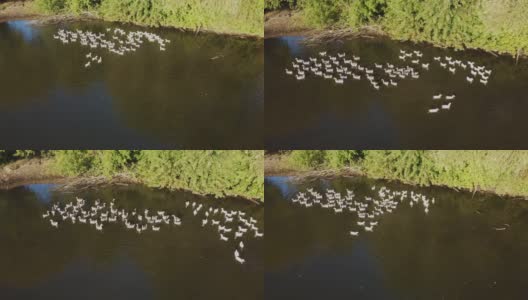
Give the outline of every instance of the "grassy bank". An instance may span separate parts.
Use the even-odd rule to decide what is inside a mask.
[[[76,177],[81,176],[104,176],[110,179],[116,176],[125,176],[152,187],[189,190],[195,193],[213,195],[218,197],[229,196],[238,196],[263,201],[264,196],[263,177],[263,151],[212,151],[168,151],[146,150],[142,151],[128,150],[73,150],[39,151],[22,150],[10,151],[0,150],[0,163],[4,164],[22,159],[34,157],[45,157],[52,162],[46,165],[54,176]]]
[[[364,27],[378,27],[385,33],[394,38],[398,39],[429,42],[441,46],[446,46],[458,48],[476,48],[510,54],[517,56],[526,55],[528,51],[528,19],[524,17],[528,12],[528,1],[510,0],[470,0],[454,1],[432,0],[298,0],[266,0],[265,5],[266,11],[285,8],[301,10],[304,22],[308,25],[316,28],[335,27],[350,27],[358,30]]]
[[[370,177],[401,181],[407,183],[421,185],[438,185],[477,191],[488,191],[503,195],[528,196],[528,151],[512,151],[458,150],[447,151],[435,150],[387,150],[298,150],[284,152],[273,156],[272,170],[296,170],[302,172],[314,170],[328,170],[354,172],[363,174]],[[266,172],[268,172],[268,157],[266,163]]]
[[[73,14],[78,15],[87,14],[110,21],[128,22],[141,25],[152,26],[167,26],[197,30],[204,30],[222,33],[263,36],[263,20],[264,0],[132,0],[33,0],[35,6],[39,12],[52,15],[61,14]]]

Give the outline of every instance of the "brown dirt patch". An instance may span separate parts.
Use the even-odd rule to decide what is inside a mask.
[[[43,16],[37,12],[32,1],[10,1],[12,2],[0,3],[0,22],[3,22],[11,20],[22,19],[33,19]]]
[[[269,38],[273,37],[284,36],[306,35],[319,31],[305,25],[300,11],[286,9],[284,10],[272,11],[265,13],[265,26],[264,30],[265,34],[265,38]]]
[[[0,188],[6,189],[25,184],[32,183],[48,182],[52,183],[57,182],[61,182],[64,178],[51,171],[51,162],[49,159],[41,158],[35,158],[31,159],[26,159],[20,160],[4,165],[0,167]]]
[[[29,184],[42,183],[59,184],[58,189],[66,190],[71,188],[80,189],[104,185],[126,185],[139,182],[127,174],[120,174],[109,178],[101,176],[93,177],[89,176],[79,177],[69,177],[58,175],[53,169],[52,160],[47,158],[34,158],[30,159],[24,159],[9,163],[0,167],[0,189],[8,189],[23,185]]]

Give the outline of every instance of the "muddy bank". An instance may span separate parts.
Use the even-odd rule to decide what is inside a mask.
[[[284,9],[284,10],[265,12],[265,38],[269,38],[285,36],[301,36],[305,37],[304,42],[308,43],[329,42],[347,38],[358,37],[380,37],[387,36],[381,29],[379,26],[366,26],[359,28],[349,28],[331,27],[318,29],[309,26],[304,22],[301,11]]]
[[[384,38],[395,39],[384,31],[380,25],[375,25],[363,26],[359,28],[343,27],[329,27],[317,29],[306,24],[303,20],[301,11],[295,10],[284,9],[282,10],[265,12],[265,38],[269,38],[289,36],[300,36],[304,37],[303,43],[308,44],[316,44],[339,41],[349,38],[355,38],[359,37],[366,38]],[[528,58],[528,54],[524,53],[500,53],[496,51],[479,48],[468,48],[461,49],[461,51],[470,50],[480,51],[488,53],[497,57],[502,56],[506,56],[514,58],[517,64],[519,60]],[[422,43],[429,44],[435,47],[442,48],[450,48],[452,47],[431,42],[423,41],[404,40],[394,39],[396,40],[417,43]]]
[[[37,12],[32,2],[24,1],[18,1],[16,2],[8,2],[0,4],[0,22],[11,21],[9,20],[26,19],[33,19],[38,18],[43,16]]]
[[[124,173],[115,175],[111,177],[99,176],[87,176],[69,177],[58,174],[54,169],[53,164],[53,160],[49,158],[33,158],[29,159],[23,159],[2,165],[0,165],[0,189],[9,189],[30,184],[57,184],[56,189],[64,191],[73,190],[79,190],[113,185],[146,184],[132,175],[134,174]],[[247,198],[240,196],[234,196],[236,197],[247,200],[255,204],[261,205],[264,203],[255,199]],[[196,195],[205,196],[209,196],[208,194],[200,193],[190,190],[185,190]]]
[[[358,167],[345,168],[339,169],[304,169],[294,166],[291,162],[286,159],[286,155],[276,154],[269,154],[271,155],[266,155],[265,160],[264,172],[266,177],[273,176],[279,176],[290,177],[292,181],[300,180],[308,182],[322,178],[332,179],[338,177],[345,177],[364,176],[369,178],[391,182],[397,182],[412,186],[422,186],[419,184],[395,179],[383,178],[372,178]],[[428,185],[451,189],[459,192],[463,191],[473,193],[473,195],[480,194],[489,194],[501,197],[507,197],[520,200],[528,200],[528,195],[504,194],[500,194],[492,190],[487,190],[476,187],[476,189],[470,189],[444,185]]]
[[[265,13],[264,33],[265,38],[268,38],[284,36],[308,36],[322,31],[309,27],[305,25],[300,11],[288,10],[279,10],[277,11],[271,11]]]
[[[323,177],[328,178],[346,176],[364,176],[365,174],[358,169],[348,168],[336,170],[314,169],[301,169],[294,166],[289,162],[287,161],[285,156],[278,154],[274,154],[270,155],[266,155],[264,168],[265,176],[286,176],[298,179],[319,178]]]
[[[58,189],[68,189],[72,188],[79,189],[97,186],[113,184],[130,184],[139,182],[130,176],[122,174],[108,178],[101,176],[93,177],[89,176],[77,177],[68,177],[60,175],[53,170],[52,160],[48,158],[34,158],[30,159],[23,159],[0,166],[0,189],[8,189],[28,184],[42,183],[53,184],[58,184]]]

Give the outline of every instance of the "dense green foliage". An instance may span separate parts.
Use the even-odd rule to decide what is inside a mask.
[[[455,1],[437,0],[299,0],[296,6],[286,1],[266,1],[266,8],[272,9],[289,4],[302,9],[307,23],[318,27],[336,25],[358,27],[366,25],[379,25],[394,38],[429,42],[443,46],[449,46],[457,48],[479,48],[513,54],[521,54],[528,51],[528,1],[516,0],[459,0]]]
[[[107,20],[127,22],[152,26],[172,26],[193,29],[203,29],[221,32],[248,34],[263,36],[263,20],[264,0],[225,0],[221,1],[215,0],[35,0],[40,9],[49,13],[76,13],[89,12]]]
[[[474,190],[486,190],[493,191],[499,194],[528,195],[528,151],[508,151],[460,150],[445,151],[437,150],[367,150],[363,151],[353,150],[334,150],[330,151],[312,150],[297,150],[287,154],[299,167],[310,168],[324,168],[338,169],[348,167],[355,167],[360,169],[369,177],[399,180],[404,182],[422,185],[443,185]]]
[[[250,198],[262,198],[264,193],[263,155],[263,151],[234,151],[209,150],[205,151],[142,151],[138,161],[137,171],[138,177],[151,186],[186,189],[219,196],[232,195],[240,195]]]
[[[265,0],[265,9],[270,10],[272,10],[282,8],[292,8],[296,7],[296,0]]]
[[[42,151],[28,150],[0,150],[0,164],[5,163],[19,159],[24,158],[30,158],[34,156],[44,154],[42,153],[46,153]]]
[[[55,166],[60,173],[70,176],[83,175],[99,175],[110,176],[122,173],[128,173],[149,186],[173,189],[185,189],[201,194],[211,194],[219,197],[226,196],[241,196],[254,199],[263,199],[263,151],[167,151],[147,150],[143,151],[125,150],[60,150],[52,152],[55,158]]]

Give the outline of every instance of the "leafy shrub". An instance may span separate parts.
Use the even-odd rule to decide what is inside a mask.
[[[364,151],[352,150],[304,151],[291,151],[289,157],[298,161],[301,168],[312,167],[337,169],[355,165],[360,166],[368,177],[396,180],[421,185],[440,185],[477,190],[493,191],[499,194],[528,195],[528,150],[521,151],[505,150],[501,151],[491,150],[400,150],[368,150]]]
[[[51,13],[55,13],[59,12],[65,8],[65,4],[66,0],[35,0],[36,5],[37,7],[45,12]]]
[[[218,196],[241,196],[259,199],[263,199],[263,151],[225,151],[221,150],[193,151],[146,151],[141,152],[137,168],[137,176],[151,186],[163,187],[177,189],[186,189],[205,194],[212,194]]]
[[[295,8],[296,6],[296,0],[265,0],[265,9],[272,10],[282,8]]]
[[[312,168],[317,167],[321,165],[325,162],[325,151],[321,150],[292,150],[290,156],[290,158],[293,164],[298,166],[302,168]]]
[[[357,163],[361,158],[362,160],[363,155],[362,151],[358,150],[328,150],[325,154],[325,158],[326,164],[332,168],[338,168],[349,167],[353,164]]]
[[[437,172],[428,152],[421,150],[390,150],[386,151],[378,150],[365,151],[365,159],[363,165],[365,172],[370,176],[377,178],[397,179],[402,181],[424,185],[431,184],[435,177]]]
[[[95,158],[93,151],[83,150],[58,150],[53,152],[55,160],[55,167],[59,172],[68,176],[76,176],[81,175],[87,172],[93,168],[93,162]]]
[[[307,23],[315,26],[320,27],[331,24],[334,24],[341,20],[341,18],[343,15],[343,5],[349,2],[348,0],[302,0],[299,5],[301,6],[305,15],[305,19]]]

